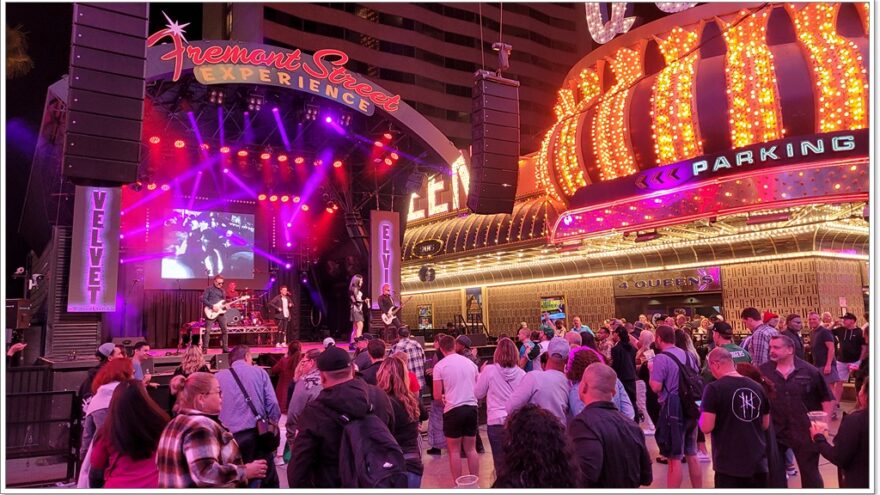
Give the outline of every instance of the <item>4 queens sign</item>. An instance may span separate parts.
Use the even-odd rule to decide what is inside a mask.
[[[318,50],[313,55],[303,54],[300,49],[290,50],[260,44],[231,41],[205,41],[187,42],[184,36],[183,26],[169,20],[168,26],[148,37],[147,46],[152,47],[165,38],[170,38],[171,43],[158,46],[148,51],[148,64],[152,67],[173,62],[172,81],[177,81],[185,70],[192,70],[196,79],[203,84],[264,84],[298,90],[335,101],[366,115],[373,115],[376,106],[390,113],[397,111],[400,103],[400,95],[393,95],[369,81],[343,67],[350,60],[346,53],[333,49]],[[151,70],[147,73],[162,73],[162,70]]]

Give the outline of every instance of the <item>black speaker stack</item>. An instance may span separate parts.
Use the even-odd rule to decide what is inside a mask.
[[[501,77],[492,72],[478,71],[475,75],[475,86],[472,95],[472,141],[470,183],[468,201],[468,206],[473,213],[484,214],[512,213],[517,188],[518,164],[520,149],[519,82]]]
[[[129,183],[137,179],[140,160],[145,83],[146,43],[148,32],[149,3],[76,3],[74,7],[71,54],[70,59],[67,128],[63,161],[64,176],[83,182],[96,182],[106,185]]]

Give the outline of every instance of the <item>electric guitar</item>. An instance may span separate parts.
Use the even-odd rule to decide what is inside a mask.
[[[204,312],[207,319],[212,320],[216,319],[218,316],[227,312],[230,306],[241,301],[248,300],[252,296],[246,295],[239,298],[235,299],[231,301],[221,301],[217,303],[212,306],[207,306],[204,308]]]
[[[408,297],[405,301],[402,301],[400,305],[401,306],[393,307],[387,312],[382,314],[381,317],[382,320],[385,325],[391,325],[396,315],[403,307],[412,297]]]

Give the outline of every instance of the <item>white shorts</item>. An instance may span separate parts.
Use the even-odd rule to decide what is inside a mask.
[[[858,367],[860,364],[860,360],[852,363],[846,363],[838,361],[837,360],[836,364],[839,380],[845,383],[849,381],[851,371],[850,370],[850,366]]]

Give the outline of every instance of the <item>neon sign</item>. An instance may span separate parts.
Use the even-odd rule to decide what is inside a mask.
[[[382,286],[388,283],[393,293],[399,291],[400,285],[400,261],[401,257],[400,238],[400,217],[397,212],[372,210],[370,217],[371,234],[370,239],[371,260],[370,283],[373,307],[377,309]]]
[[[393,113],[399,109],[401,95],[391,95],[343,67],[350,59],[345,52],[333,49],[318,50],[311,57],[300,50],[270,49],[263,45],[225,41],[205,41],[189,43],[184,36],[184,26],[169,20],[168,26],[148,37],[147,44],[149,48],[168,36],[171,40],[170,49],[158,58],[163,61],[171,61],[174,65],[172,81],[178,81],[184,69],[192,68],[197,81],[205,85],[234,83],[241,84],[263,84],[300,90],[333,100],[367,115],[372,115],[376,106]]]
[[[68,312],[107,312],[116,310],[116,297],[119,241],[119,226],[120,188],[105,188],[77,186],[74,214],[75,220],[71,251],[70,280],[68,292]]]
[[[440,173],[429,178],[426,185],[421,188],[420,192],[413,192],[411,196],[407,221],[410,222],[445,213],[458,210],[465,207],[469,188],[469,171],[463,157],[459,156],[452,166],[450,178]],[[442,200],[443,193],[451,191],[452,202]],[[419,204],[423,199],[427,199],[427,208]]]

